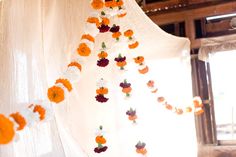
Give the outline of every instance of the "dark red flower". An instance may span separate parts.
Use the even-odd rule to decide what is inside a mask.
[[[106,146],[100,148],[98,147],[97,146],[94,150],[94,152],[98,153],[105,152],[106,151],[108,147]]]
[[[110,27],[107,25],[102,24],[100,27],[97,28],[100,30],[100,33],[104,33],[109,31]]]
[[[110,30],[110,32],[115,33],[115,32],[119,32],[120,28],[119,26],[113,25]]]
[[[109,60],[105,58],[102,58],[97,61],[97,65],[101,67],[105,67],[109,64]]]
[[[109,98],[103,97],[105,96],[100,94],[95,97],[97,101],[102,103],[107,102]]]

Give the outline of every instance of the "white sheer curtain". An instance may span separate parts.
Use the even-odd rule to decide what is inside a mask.
[[[147,79],[154,79],[160,87],[164,95],[168,97],[170,101],[180,106],[191,102],[191,85],[189,57],[189,41],[184,38],[175,37],[164,32],[149,19],[141,10],[134,0],[125,0],[125,5],[128,13],[126,18],[116,21],[123,29],[132,28],[135,32],[136,37],[140,43],[140,47],[132,53],[119,45],[110,50],[110,66],[105,70],[99,69],[96,65],[98,47],[104,39],[108,42],[108,37],[103,35],[98,36],[95,49],[92,55],[84,62],[84,66],[80,81],[74,85],[74,90],[67,100],[63,103],[55,106],[55,117],[49,122],[41,124],[25,130],[20,135],[20,140],[6,146],[0,146],[0,156],[11,156],[42,157],[46,156],[57,157],[98,156],[92,150],[96,147],[94,131],[102,124],[106,133],[108,150],[99,156],[107,157],[130,156],[136,156],[135,145],[140,139],[147,143],[148,156],[152,157],[161,156],[179,156],[194,157],[196,154],[194,122],[192,115],[178,116],[163,109],[156,102],[156,97],[147,91],[145,86]],[[55,79],[62,75],[76,48],[84,29],[85,21],[91,11],[89,1],[85,0],[3,0],[1,10],[1,21],[0,82],[1,95],[0,112],[6,114],[17,111],[22,107],[26,107],[29,103],[41,101],[45,102],[47,87],[53,84]],[[128,68],[128,72],[122,73],[118,70],[113,60],[119,53],[123,53],[130,61],[134,56],[143,55],[150,66],[150,74],[145,76],[137,75],[132,64]],[[96,81],[102,77],[109,82],[109,101],[104,104],[99,104],[95,100]],[[129,79],[132,84],[134,91],[132,98],[125,102],[120,92],[119,83],[125,78]],[[136,126],[131,125],[127,119],[125,112],[132,105],[137,109],[140,120]]]

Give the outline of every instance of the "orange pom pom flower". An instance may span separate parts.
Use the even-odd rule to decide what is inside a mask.
[[[59,103],[64,100],[64,90],[60,87],[56,86],[52,86],[52,87],[48,89],[48,94],[47,94],[50,101],[55,103]]]
[[[19,125],[17,129],[18,130],[23,130],[26,125],[26,121],[24,117],[18,112],[14,113],[13,113],[9,116],[13,118],[15,122]]]
[[[69,80],[65,79],[57,79],[55,83],[56,84],[60,83],[63,84],[63,85],[69,92],[72,91],[72,86]]]
[[[91,53],[91,49],[89,47],[86,43],[82,43],[79,45],[79,49],[78,47],[77,51],[80,56],[84,56],[85,57],[90,55]]]
[[[12,121],[11,121],[6,117],[2,114],[0,114],[0,144],[6,144],[10,143],[13,139],[15,134],[14,127],[14,125]]]

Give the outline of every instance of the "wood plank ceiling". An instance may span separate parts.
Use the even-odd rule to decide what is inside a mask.
[[[179,36],[188,37],[191,41],[191,45],[192,49],[197,49],[201,46],[200,41],[203,38],[213,37],[227,35],[236,33],[236,29],[232,29],[232,18],[236,18],[236,0],[136,0],[139,4],[145,13],[157,24],[164,30],[169,33]],[[212,19],[210,21],[208,17],[219,15],[224,15],[227,14],[233,14],[229,17],[223,17],[216,19]]]

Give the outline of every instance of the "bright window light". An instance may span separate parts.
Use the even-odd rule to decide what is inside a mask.
[[[212,16],[206,18],[207,20],[207,21],[219,19],[226,18],[235,17],[236,15],[236,13],[232,13],[230,14],[226,14],[222,15]]]

